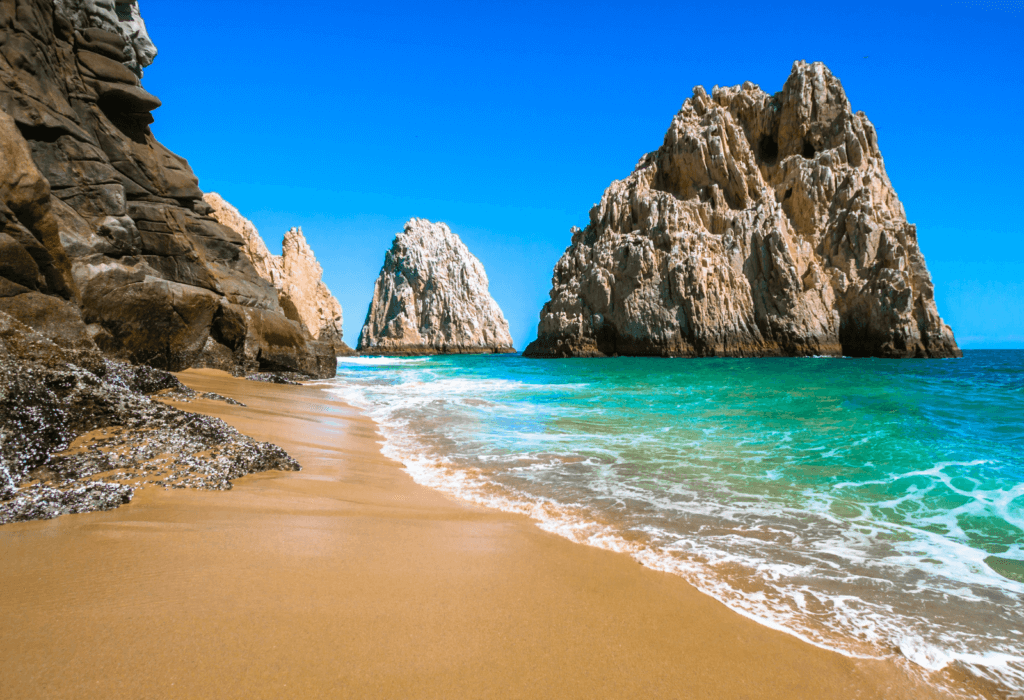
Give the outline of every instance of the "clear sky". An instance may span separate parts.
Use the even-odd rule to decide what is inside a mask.
[[[355,345],[383,256],[405,221],[414,216],[448,223],[484,265],[519,349],[535,337],[538,314],[548,294],[553,266],[569,242],[571,225],[586,225],[589,210],[612,180],[626,177],[643,154],[659,147],[672,118],[695,86],[734,85],[750,79],[772,94],[782,88],[794,60],[823,61],[841,80],[853,105],[875,124],[890,178],[913,223],[934,279],[939,310],[964,348],[1024,346],[1024,0],[903,3],[781,3],[591,2],[361,3],[212,0],[198,4],[140,0],[140,9],[160,54],[145,75],[144,86],[163,100],[152,127],[157,139],[190,161],[204,191],[217,191],[255,223],[272,251],[280,253],[281,237],[290,226],[301,226],[325,270],[325,281],[344,307],[346,342]]]

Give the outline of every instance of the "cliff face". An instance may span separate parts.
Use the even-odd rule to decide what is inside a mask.
[[[301,322],[314,338],[332,343],[339,351],[352,352],[343,342],[343,315],[341,305],[322,281],[323,270],[305,239],[301,228],[292,228],[284,235],[281,260],[283,283],[280,296],[286,315]]]
[[[426,354],[515,352],[507,323],[499,307],[489,293],[489,284],[482,265],[447,225],[414,218],[409,221],[395,239],[375,284],[374,293],[356,350],[369,354]]]
[[[286,318],[273,285],[261,278],[242,251],[242,237],[212,219],[188,164],[156,141],[149,127],[160,101],[141,87],[140,74],[156,54],[134,2],[116,3],[109,0],[0,0],[0,158],[12,172],[3,172],[0,217],[4,255],[0,268],[0,309],[41,332],[58,333],[78,343],[97,344],[108,356],[171,370],[185,369],[213,347],[232,371],[288,370],[314,376],[334,375],[334,353],[323,349],[297,324]]]
[[[316,340],[330,343],[338,354],[349,354],[353,351],[343,341],[343,317],[341,305],[322,281],[323,270],[305,239],[301,228],[293,228],[284,235],[281,257],[272,255],[254,225],[240,214],[238,210],[216,193],[207,193],[203,198],[212,208],[212,216],[220,223],[239,233],[244,241],[244,251],[259,275],[276,288],[283,311],[288,318],[298,323]]]
[[[796,62],[783,90],[772,97],[751,83],[707,93],[699,85],[672,122],[661,149],[643,157],[630,177],[613,183],[592,210],[587,228],[573,230],[572,243],[555,267],[550,301],[542,309],[537,339],[524,354],[542,357],[626,355],[687,356],[773,356],[834,355],[896,357],[960,357],[951,329],[941,321],[935,305],[932,283],[916,235],[886,174],[874,127],[862,112],[853,112],[840,83],[823,64]]]

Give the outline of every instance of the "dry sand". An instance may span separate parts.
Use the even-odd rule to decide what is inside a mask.
[[[231,492],[147,489],[119,510],[0,527],[0,698],[562,698],[815,699],[942,697],[891,661],[856,661],[812,646],[739,616],[672,575],[647,570],[624,555],[581,546],[542,531],[525,518],[475,507],[416,485],[398,464],[382,457],[374,424],[316,387],[279,386],[239,380],[206,370],[179,375],[188,386],[242,400],[247,408],[201,400],[183,408],[221,417],[242,432],[282,446],[302,464],[303,472],[262,474],[238,480]]]

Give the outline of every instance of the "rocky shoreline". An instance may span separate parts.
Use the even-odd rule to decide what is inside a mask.
[[[336,376],[338,356],[355,353],[343,340],[341,307],[323,281],[323,269],[299,227],[284,233],[281,256],[271,254],[255,226],[217,193],[203,193],[188,163],[157,142],[149,126],[162,102],[143,88],[144,70],[157,55],[136,4],[77,0],[19,0],[0,6],[0,419],[0,523],[117,507],[143,484],[223,490],[244,473],[298,467],[283,451],[166,404],[224,397],[194,395],[169,372],[206,367],[259,381],[287,384]],[[550,300],[542,310],[537,339],[523,354],[533,357],[871,355],[885,357],[958,357],[953,333],[937,314],[930,276],[916,238],[888,179],[873,126],[862,113],[854,113],[838,80],[821,64],[796,63],[783,91],[770,96],[751,83],[707,93],[698,87],[674,120],[661,149],[644,157],[631,176],[610,186],[555,268]],[[393,356],[516,353],[506,317],[491,294],[484,266],[447,225],[413,217],[386,251],[358,342],[358,354]]]
[[[89,0],[19,0],[0,4],[0,523],[113,508],[130,501],[135,490],[150,483],[170,488],[228,489],[237,476],[270,469],[297,470],[297,464],[280,448],[246,438],[220,421],[187,413],[165,402],[227,401],[215,395],[198,396],[169,373],[192,367],[212,367],[259,381],[287,384],[335,375],[337,354],[351,351],[342,341],[340,305],[322,282],[322,270],[298,228],[286,234],[284,257],[253,260],[262,240],[217,219],[232,207],[214,194],[208,204],[188,163],[157,142],[149,126],[162,102],[142,88],[144,70],[157,56],[136,3],[93,2]],[[276,274],[261,274],[254,262],[270,263]]]
[[[185,412],[161,402],[167,400],[186,402],[201,398],[237,403],[223,397],[193,392],[166,371],[112,361],[90,351],[66,351],[7,315],[0,312],[0,524],[115,508],[129,502],[137,488],[154,484],[168,488],[231,489],[231,480],[247,474],[269,470],[298,470],[298,464],[279,447],[243,436],[221,420]]]

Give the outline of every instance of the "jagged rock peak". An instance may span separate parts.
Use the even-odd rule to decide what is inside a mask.
[[[140,13],[137,0],[54,0],[54,5],[57,12],[71,23],[73,28],[82,32],[88,29],[97,29],[118,35],[124,40],[124,46],[118,48],[124,53],[123,57],[116,59],[123,61],[141,77],[141,69],[152,64],[157,54],[157,49],[149,37],[145,23]]]
[[[242,236],[244,253],[252,263],[258,274],[264,279],[280,289],[283,283],[282,276],[282,267],[279,257],[272,255],[253,223],[242,215],[238,210],[217,193],[212,192],[203,194],[203,200],[212,207],[211,216],[221,224],[226,226]]]
[[[323,271],[300,228],[293,228],[284,235],[281,257],[271,254],[255,226],[217,193],[206,193],[203,200],[212,207],[211,215],[220,223],[239,233],[244,241],[243,250],[261,277],[275,286],[286,317],[301,324],[315,340],[333,342],[338,352],[352,352],[343,342],[343,317],[341,305],[322,281]]]
[[[413,218],[395,238],[375,284],[374,293],[356,350],[369,354],[438,354],[515,352],[507,323],[498,305],[489,292],[489,284],[483,266],[446,224]]]
[[[292,228],[284,235],[281,262],[283,274],[283,286],[281,290],[282,305],[289,316],[293,314],[306,326],[314,337],[320,340],[327,340],[341,347],[343,334],[343,318],[341,305],[322,281],[323,270],[305,239],[301,228]]]
[[[853,112],[841,84],[822,63],[796,62],[782,91],[771,96],[750,82],[731,88],[715,88],[711,96],[699,85],[676,115],[660,149],[643,157],[629,177],[612,183],[592,211],[586,229],[573,229],[571,244],[555,267],[550,299],[541,312],[537,337],[524,354],[545,357],[628,355],[685,356],[771,356],[838,355],[894,357],[960,357],[952,331],[940,318],[915,226],[910,224],[887,176],[874,127],[862,112]]]

